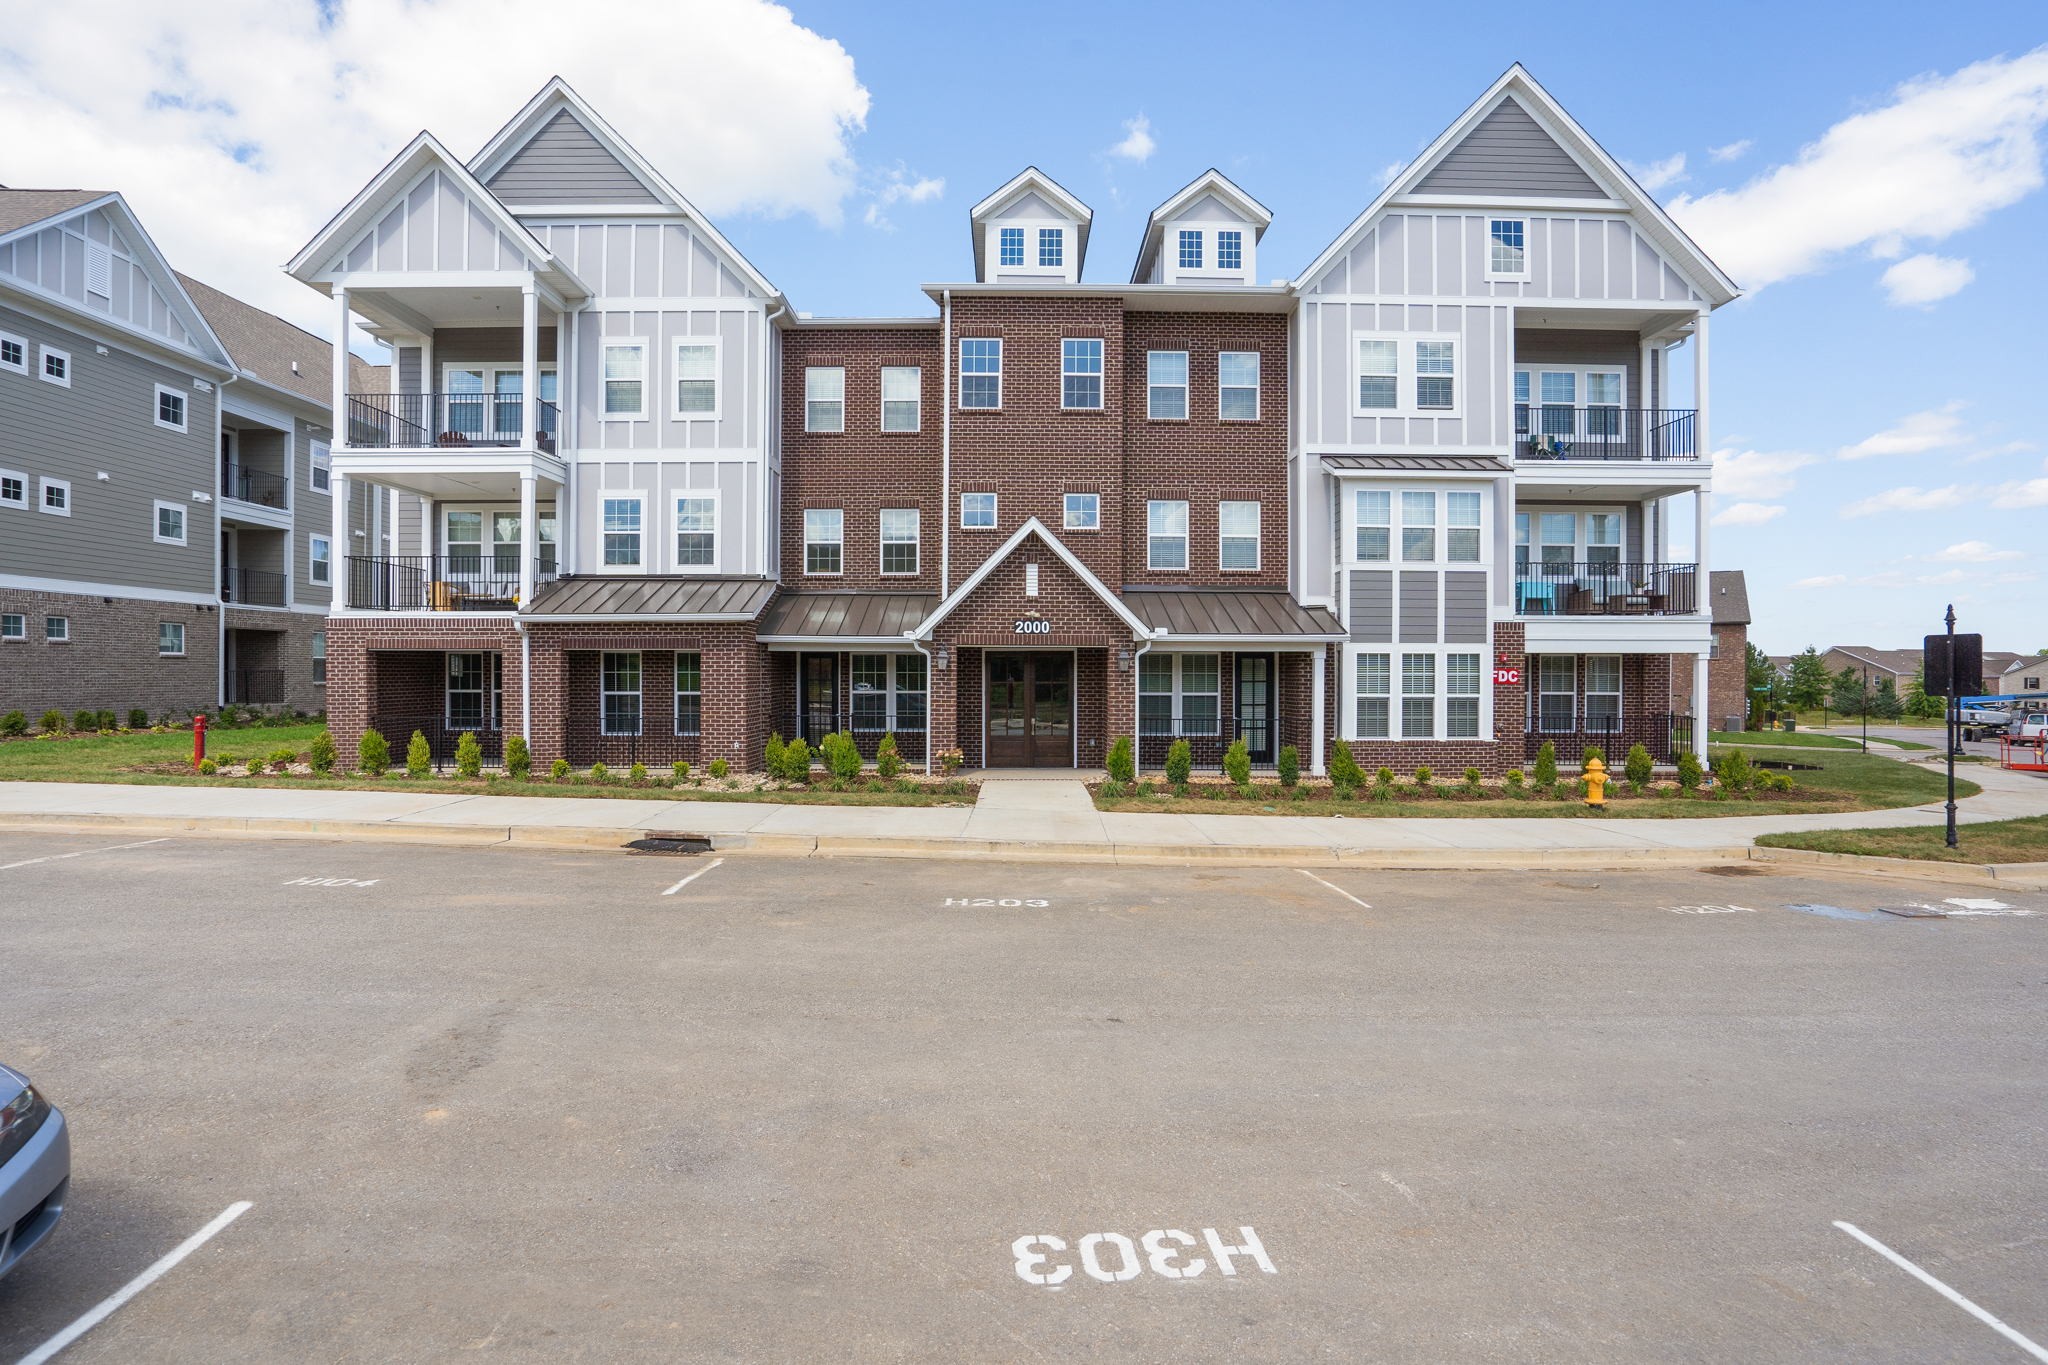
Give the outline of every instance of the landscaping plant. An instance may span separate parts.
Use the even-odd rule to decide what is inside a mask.
[[[26,734],[28,727],[27,718],[24,711],[17,709],[7,713],[4,717],[0,717],[0,734],[9,737],[18,737]]]
[[[523,735],[514,734],[507,739],[505,747],[505,765],[507,773],[513,781],[526,781],[529,775],[531,766],[530,749]]]
[[[902,761],[898,745],[892,731],[884,734],[878,746],[876,761],[877,774],[885,781],[893,781],[902,770]]]
[[[1519,799],[1524,795],[1525,775],[1520,768],[1509,770],[1505,778],[1507,794],[1512,798]]]
[[[1136,781],[1136,764],[1134,744],[1130,735],[1120,735],[1113,742],[1108,752],[1106,766],[1109,779],[1128,787]]]
[[[297,755],[295,751],[289,748],[279,748],[269,753],[267,761],[272,772],[281,774],[287,772],[296,761]]]
[[[550,775],[553,781],[559,782],[568,778],[572,771],[571,766],[565,758],[556,758],[550,766]]]
[[[1192,768],[1192,758],[1191,747],[1186,739],[1176,739],[1169,748],[1165,764],[1167,780],[1178,790],[1187,787]]]
[[[264,760],[259,757],[251,757],[246,761],[245,770],[248,775],[253,776],[260,774],[264,767]]]
[[[644,763],[636,762],[631,765],[629,772],[629,779],[636,786],[643,785],[647,782],[648,772]]]
[[[1598,745],[1589,745],[1584,748],[1581,760],[1581,766],[1582,772],[1596,757],[1604,766],[1607,761],[1602,747]]]
[[[851,781],[858,778],[864,763],[856,743],[850,733],[840,732],[832,737],[836,742],[833,746],[833,750],[828,756],[828,766],[835,777],[843,781]]]
[[[1720,750],[1712,754],[1712,769],[1718,782],[1731,793],[1740,794],[1748,789],[1752,780],[1752,768],[1747,755],[1740,748]]]
[[[709,773],[715,779],[723,779],[727,776],[730,769],[727,760],[721,757],[712,760],[708,766]]]
[[[85,734],[94,732],[99,728],[97,713],[89,710],[79,710],[74,715],[71,722],[72,729],[78,733]]]
[[[315,774],[324,775],[332,772],[338,760],[338,754],[330,732],[323,728],[310,743],[308,756],[309,764]]]
[[[784,750],[782,768],[776,775],[785,781],[795,784],[803,784],[809,781],[811,766],[811,754],[806,741],[799,737],[787,743]]]
[[[781,777],[786,745],[779,733],[771,733],[764,748],[764,771],[771,777]]]
[[[371,777],[382,777],[390,766],[390,751],[388,742],[378,731],[373,728],[366,729],[359,742],[358,751],[359,767],[364,774]]]
[[[475,778],[481,775],[483,757],[480,745],[474,732],[464,731],[458,741],[455,754],[457,773],[466,778]]]
[[[219,766],[213,758],[206,758],[201,760],[197,766],[197,771],[200,775],[211,776],[217,774]]]
[[[1242,793],[1249,794],[1251,782],[1251,764],[1247,741],[1240,736],[1227,749],[1222,763],[1226,774]]]
[[[1688,748],[1679,754],[1676,762],[1678,782],[1681,789],[1689,793],[1699,789],[1703,775],[1701,764],[1695,752]]]
[[[1481,770],[1476,767],[1467,767],[1464,772],[1464,779],[1465,789],[1468,795],[1475,798],[1481,794],[1482,776]]]
[[[1433,779],[1433,771],[1427,764],[1420,764],[1416,767],[1413,777],[1413,782],[1419,796],[1428,796],[1434,794]]]
[[[1285,745],[1279,751],[1277,757],[1277,772],[1279,781],[1282,787],[1291,791],[1298,787],[1300,772],[1300,760],[1297,746]]]
[[[957,747],[938,752],[936,756],[944,776],[950,779],[964,764],[964,752]]]
[[[1624,771],[1632,789],[1639,795],[1648,787],[1653,771],[1653,760],[1645,745],[1638,742],[1631,745],[1624,760]]]
[[[147,711],[141,708],[133,708],[128,712],[127,723],[129,728],[137,730],[149,728],[149,721]]]
[[[1340,797],[1347,797],[1364,784],[1364,776],[1348,744],[1339,740],[1332,743],[1330,754],[1329,770],[1330,778]]]
[[[406,749],[405,767],[409,778],[424,778],[430,775],[432,765],[432,755],[430,746],[423,732],[415,729]]]
[[[1546,739],[1541,745],[1533,769],[1533,782],[1539,789],[1547,791],[1555,786],[1558,774],[1555,743]]]
[[[689,780],[691,771],[690,764],[685,760],[675,760],[672,764],[672,772],[675,783],[681,784]]]

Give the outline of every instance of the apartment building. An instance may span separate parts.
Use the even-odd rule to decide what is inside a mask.
[[[318,337],[172,270],[120,193],[0,188],[0,711],[146,710],[153,718],[244,702],[316,712],[325,706],[323,625],[338,555],[327,477],[332,349]],[[346,527],[357,543],[380,532],[383,510],[365,485]],[[374,384],[377,368],[354,361],[363,384]]]
[[[1662,760],[1706,740],[1704,717],[1673,712],[1673,672],[1692,671],[1695,711],[1708,705],[1706,320],[1735,287],[1519,66],[1479,98],[1298,277],[1259,284],[1268,208],[1216,170],[1200,175],[1150,214],[1126,280],[1087,276],[1093,212],[1055,178],[1027,167],[971,208],[969,278],[923,286],[931,311],[901,318],[811,318],[792,304],[568,85],[553,80],[467,162],[423,132],[320,231],[289,268],[391,346],[395,363],[368,389],[336,364],[331,479],[393,486],[408,499],[387,547],[348,553],[328,636],[336,735],[477,732],[487,753],[522,732],[538,760],[757,763],[765,737],[850,730],[868,753],[889,732],[913,761],[958,748],[969,766],[1097,767],[1115,738],[1134,734],[1148,766],[1182,737],[1210,764],[1239,736],[1262,764],[1290,744],[1316,772],[1339,737],[1370,767],[1508,770],[1554,739],[1561,754],[1642,741]],[[1685,513],[1696,550],[1673,558],[1673,520]]]

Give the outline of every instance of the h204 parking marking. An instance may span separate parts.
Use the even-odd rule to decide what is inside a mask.
[[[1077,1264],[1087,1277],[1103,1283],[1123,1283],[1137,1278],[1148,1269],[1154,1275],[1171,1281],[1200,1278],[1212,1262],[1223,1277],[1238,1275],[1237,1260],[1248,1260],[1266,1274],[1277,1274],[1277,1269],[1251,1226],[1238,1226],[1236,1243],[1228,1243],[1216,1228],[1203,1227],[1200,1240],[1175,1228],[1152,1229],[1134,1241],[1122,1233],[1089,1233],[1075,1240],[1070,1258],[1068,1241],[1056,1234],[1026,1234],[1009,1244],[1017,1275],[1029,1285],[1056,1288],[1071,1279]],[[1191,1254],[1206,1244],[1209,1258]]]

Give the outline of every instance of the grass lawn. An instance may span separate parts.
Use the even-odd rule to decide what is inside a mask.
[[[1745,747],[1823,748],[1861,750],[1856,741],[1832,735],[1810,733],[1803,731],[1778,732],[1772,731],[1750,731],[1728,732],[1712,731],[1710,735],[1710,744],[1730,744]]]
[[[1958,826],[1959,849],[1946,848],[1944,829],[1938,826],[1903,829],[1853,829],[1763,836],[1756,841],[1765,846],[1926,861],[1978,864],[2048,862],[2048,816]]]
[[[410,780],[402,770],[403,742],[392,745],[401,766],[382,779],[358,775],[195,775],[188,768],[193,736],[182,729],[164,734],[93,735],[54,740],[29,739],[0,741],[0,780],[127,783],[131,784],[432,792],[454,795],[474,794],[862,806],[947,806],[973,803],[974,787],[958,780],[950,788],[914,782],[906,789],[884,785],[870,775],[858,789],[832,790],[821,773],[810,787],[763,790],[725,789],[693,769],[704,785],[670,786],[667,768],[650,774],[649,785],[635,787],[621,772],[603,786],[588,781],[586,768],[561,783],[544,777],[521,783],[504,776],[464,779],[451,774]],[[232,755],[238,772],[242,763],[288,747],[302,756],[322,727],[315,723],[208,730],[208,753],[217,760]]]
[[[1517,799],[1498,786],[1486,787],[1477,799],[1460,794],[1461,782],[1437,780],[1437,793],[1423,798],[1408,783],[1397,783],[1393,799],[1373,800],[1364,794],[1339,802],[1329,786],[1302,787],[1300,799],[1291,798],[1275,783],[1255,783],[1251,799],[1241,797],[1228,784],[1192,786],[1187,797],[1174,797],[1156,777],[1150,795],[1110,797],[1095,788],[1095,805],[1103,811],[1273,815],[1337,815],[1376,818],[1418,817],[1679,818],[1855,811],[1921,804],[1946,797],[1945,775],[1916,765],[1862,753],[1815,750],[1790,761],[1814,765],[1814,771],[1792,771],[1793,792],[1737,796],[1653,794],[1633,796],[1619,779],[1608,786],[1609,805],[1598,813],[1584,805],[1575,782],[1561,780],[1555,794],[1545,796],[1530,789]],[[1977,794],[1978,786],[1958,778],[1958,796]]]

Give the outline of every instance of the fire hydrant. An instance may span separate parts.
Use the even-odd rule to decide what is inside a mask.
[[[1604,761],[1596,755],[1590,758],[1584,766],[1583,779],[1586,785],[1586,804],[1593,807],[1604,807],[1605,803],[1604,788],[1609,780]]]

